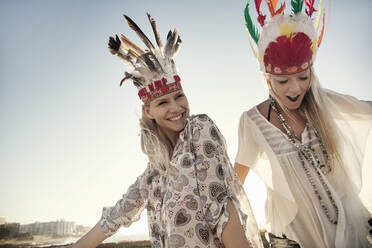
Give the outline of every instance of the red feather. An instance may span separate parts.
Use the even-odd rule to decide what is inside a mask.
[[[271,16],[272,18],[275,14],[275,10],[273,4],[271,0],[265,0],[268,6]]]
[[[260,7],[262,0],[255,0],[255,4],[257,12],[258,13],[260,13]]]
[[[296,66],[305,62],[312,58],[312,52],[311,47],[312,43],[310,39],[306,34],[300,32],[290,37],[284,36],[278,37],[275,41],[271,42],[265,50],[264,61],[265,67],[270,63],[273,67],[277,66],[282,67],[289,67]]]
[[[306,14],[307,14],[310,18],[315,11],[316,13],[316,11],[313,6],[314,6],[315,0],[305,0],[305,4],[307,5],[308,9],[305,9]]]
[[[286,5],[285,6],[285,1],[283,5],[281,2],[281,5],[279,9],[275,12],[275,15],[281,14],[284,10]]]
[[[265,21],[266,17],[266,15],[262,15],[262,13],[259,13],[258,17],[257,18],[258,23],[259,22],[261,26],[264,26]]]
[[[262,2],[262,0],[255,0],[255,2],[256,10],[258,14],[257,21],[261,24],[259,25],[263,26],[266,18],[266,15],[263,15],[260,11],[260,6]]]
[[[322,26],[321,32],[318,39],[317,46],[319,47],[321,43],[323,37],[325,25],[325,10],[323,9]]]

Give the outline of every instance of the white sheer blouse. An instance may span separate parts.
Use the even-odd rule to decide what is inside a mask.
[[[323,98],[327,105],[327,110],[334,119],[339,131],[342,163],[337,164],[333,170],[326,175],[320,174],[327,185],[338,208],[338,224],[332,224],[326,216],[303,168],[296,148],[292,145],[283,132],[266,120],[255,107],[242,114],[239,127],[239,147],[236,162],[250,167],[261,177],[267,188],[266,216],[268,230],[279,237],[283,234],[299,243],[301,247],[369,247],[366,237],[368,233],[368,225],[367,221],[372,211],[372,183],[368,178],[372,176],[371,169],[372,164],[371,145],[372,107],[368,104],[352,97],[343,95],[327,90],[322,89]],[[337,215],[318,176],[314,168],[305,159],[305,165],[311,174],[318,191],[319,196],[323,199],[331,216]],[[305,128],[301,138],[301,143],[307,145],[310,141],[318,157],[325,161],[313,128]]]

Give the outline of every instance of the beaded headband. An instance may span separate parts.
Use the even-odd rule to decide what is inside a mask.
[[[265,0],[270,12],[271,19],[266,22],[266,16],[260,10],[262,0],[254,0],[256,9],[258,15],[257,20],[262,28],[260,33],[254,25],[251,17],[249,13],[249,8],[250,2],[248,1],[244,12],[247,30],[257,46],[257,51],[254,47],[250,38],[250,45],[254,54],[257,58],[259,62],[261,71],[277,75],[287,75],[297,73],[306,70],[311,67],[315,59],[317,50],[321,43],[324,32],[325,12],[322,8],[322,0],[319,1],[318,10],[314,8],[315,0],[305,0],[306,7],[305,13],[301,13],[304,4],[304,0],[291,0],[291,14],[283,14],[286,6],[285,1],[276,10],[277,0]],[[321,15],[323,24],[318,37],[318,31]],[[314,26],[312,16],[314,12],[318,12]]]
[[[160,39],[155,20],[147,13],[148,18],[153,30],[157,46],[156,48],[152,43],[132,19],[125,15],[124,16],[128,23],[129,27],[135,31],[147,47],[147,49],[143,50],[124,36],[122,33],[119,40],[118,35],[109,38],[109,44],[108,42],[109,51],[114,55],[116,55],[132,69],[133,69],[131,73],[125,71],[125,77],[120,81],[120,86],[127,80],[131,80],[137,88],[140,99],[145,103],[147,103],[154,99],[166,94],[182,89],[181,80],[177,73],[177,69],[174,62],[173,58],[177,53],[182,42],[178,34],[177,29],[168,32],[166,44],[165,44],[164,48]]]

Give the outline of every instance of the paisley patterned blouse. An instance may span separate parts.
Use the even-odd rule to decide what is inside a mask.
[[[227,199],[230,198],[238,211],[239,216],[253,247],[260,242],[256,235],[257,226],[242,187],[235,173],[232,168],[227,155],[223,137],[214,123],[207,115],[196,115],[189,118],[184,130],[176,146],[167,172],[162,173],[153,166],[149,164],[144,172],[113,207],[104,207],[100,223],[103,231],[107,236],[113,235],[122,226],[128,226],[139,219],[143,209],[147,208],[150,238],[153,247],[169,247],[173,248],[186,247],[194,248],[209,247],[223,247],[221,240],[221,235],[228,218],[228,213],[226,209]]]

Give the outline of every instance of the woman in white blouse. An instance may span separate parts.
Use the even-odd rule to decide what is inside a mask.
[[[366,151],[371,150],[372,106],[366,102],[322,88],[314,72],[313,63],[324,32],[324,12],[323,16],[323,28],[317,33],[319,21],[314,25],[312,17],[314,1],[307,2],[306,14],[301,13],[303,1],[291,1],[291,15],[284,14],[284,4],[278,10],[268,1],[272,19],[268,20],[260,11],[260,4],[255,1],[259,17],[258,22],[263,26],[260,34],[255,30],[249,11],[249,1],[245,10],[246,24],[252,38],[257,44],[256,54],[265,77],[269,91],[269,98],[241,115],[239,127],[239,146],[236,158],[235,169],[243,184],[251,167],[264,181],[267,190],[266,215],[271,247],[367,247],[371,245],[368,241],[371,237],[368,221],[372,211],[372,185],[370,181],[372,158]],[[322,9],[318,9],[318,16],[315,20],[320,20]]]

